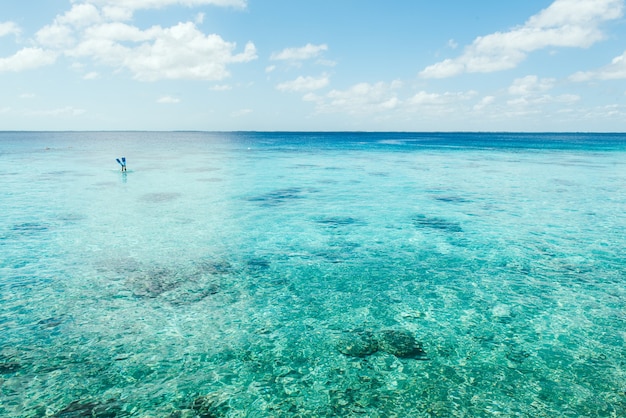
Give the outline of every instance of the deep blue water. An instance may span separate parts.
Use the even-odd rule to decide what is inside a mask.
[[[127,416],[145,417],[442,416],[626,416],[626,258],[626,134],[524,133],[47,132],[0,132],[0,416],[22,417]],[[125,155],[129,170],[122,174],[115,160]]]

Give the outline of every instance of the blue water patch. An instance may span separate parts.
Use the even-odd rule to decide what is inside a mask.
[[[626,266],[622,252],[626,245],[626,139],[623,134],[551,133],[496,133],[100,132],[36,133],[1,132],[0,137],[0,214],[0,416],[212,417],[375,416],[626,416],[626,385],[622,376],[626,323]],[[114,158],[126,155],[130,171],[121,174]]]

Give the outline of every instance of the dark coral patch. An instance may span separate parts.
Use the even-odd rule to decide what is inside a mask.
[[[63,315],[59,317],[52,317],[38,321],[38,324],[42,330],[43,329],[54,328],[62,324],[64,320],[64,319]]]
[[[327,226],[331,228],[361,224],[359,220],[355,218],[346,216],[328,216],[324,217],[320,217],[315,219],[316,223]]]
[[[253,258],[246,261],[246,265],[249,270],[257,271],[261,271],[266,270],[270,267],[271,264],[269,260],[261,258]]]
[[[433,197],[435,200],[448,203],[467,203],[470,201],[469,200],[462,197],[450,195],[438,195]]]
[[[106,402],[78,401],[74,401],[52,416],[55,418],[74,418],[89,417],[112,418],[123,416],[126,416],[117,402],[111,400]]]
[[[274,190],[260,195],[249,197],[247,200],[251,202],[255,202],[263,206],[274,206],[286,203],[290,201],[301,199],[306,197],[306,194],[314,191],[313,189],[296,187],[292,187],[288,188],[283,188]]]
[[[198,397],[192,402],[191,409],[195,412],[196,416],[204,418],[214,418],[226,416],[229,410],[228,399],[225,395],[217,393],[212,393],[207,395]]]
[[[379,347],[376,339],[372,332],[345,332],[338,339],[336,345],[339,352],[345,355],[353,357],[365,357],[377,352]]]
[[[180,277],[168,269],[162,268],[157,268],[152,270],[135,275],[129,278],[127,282],[134,296],[145,298],[155,298],[166,292],[174,289],[180,285],[182,281],[181,277]]]
[[[11,229],[14,232],[21,235],[29,235],[47,231],[49,229],[47,225],[41,223],[35,222],[24,222],[26,223],[21,223],[13,225]]]
[[[424,215],[416,215],[413,219],[414,224],[416,227],[432,229],[444,231],[449,232],[462,232],[462,229],[459,223],[447,220],[443,218],[435,217],[428,217]]]
[[[7,361],[3,362],[0,362],[0,374],[4,375],[5,374],[11,374],[17,372],[20,368],[21,370],[21,364],[17,362],[13,361]]]
[[[412,333],[402,330],[384,330],[377,334],[378,345],[381,350],[400,358],[425,358],[426,354],[423,349],[421,343],[417,341]]]

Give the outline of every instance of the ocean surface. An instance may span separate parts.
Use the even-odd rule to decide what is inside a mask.
[[[606,417],[626,417],[626,134],[381,133],[1,132],[0,137],[0,416],[7,417]],[[129,170],[123,174],[115,159],[125,156]]]

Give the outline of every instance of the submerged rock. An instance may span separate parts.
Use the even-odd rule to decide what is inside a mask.
[[[0,363],[0,375],[16,373],[19,369],[21,369],[21,365],[17,362],[13,361],[3,361],[1,362]]]
[[[377,334],[377,338],[378,346],[380,350],[388,353],[400,358],[425,358],[426,354],[423,349],[421,343],[417,341],[413,334],[407,331],[401,330],[384,330]]]
[[[532,355],[528,352],[519,347],[511,347],[506,353],[505,355],[507,359],[514,363],[516,363],[520,364],[525,361],[525,360],[531,356]]]
[[[449,232],[462,232],[462,229],[459,223],[448,220],[442,218],[434,217],[428,217],[424,215],[416,215],[413,219],[414,224],[416,227],[433,229],[438,230]]]
[[[226,416],[229,408],[228,405],[228,399],[224,394],[218,393],[213,393],[206,395],[197,397],[193,402],[191,409],[195,411],[197,417],[204,418],[216,418]]]
[[[26,223],[21,223],[13,225],[11,229],[15,232],[25,235],[32,234],[40,232],[44,232],[48,230],[48,226],[44,224],[36,222],[24,222]]]
[[[24,222],[26,223],[21,223],[11,226],[7,234],[3,235],[0,235],[0,240],[15,239],[19,239],[24,238],[26,239],[34,237],[47,232],[49,230],[49,226],[47,224],[35,222]]]
[[[246,265],[249,270],[256,271],[261,271],[269,269],[271,265],[270,261],[266,259],[260,258],[253,258],[246,261]]]
[[[145,273],[130,277],[127,282],[134,296],[148,298],[155,298],[166,292],[176,288],[181,284],[181,278],[171,271],[163,268],[159,268]]]
[[[52,317],[38,321],[37,325],[39,325],[41,329],[53,328],[58,326],[62,324],[64,319],[63,315],[58,317]]]
[[[134,258],[121,256],[123,257],[114,257],[101,260],[96,263],[96,267],[99,271],[104,272],[110,271],[115,273],[119,275],[126,276],[137,273],[141,271],[143,267],[141,263]]]
[[[154,267],[137,271],[127,276],[125,280],[125,287],[134,297],[142,299],[154,299],[158,298],[166,302],[176,305],[198,302],[219,292],[221,276],[230,271],[231,267],[229,263],[206,263],[202,261],[187,265],[168,267]]]
[[[233,265],[227,260],[223,260],[201,259],[203,260],[196,261],[195,265],[200,273],[208,274],[213,275],[217,275],[231,273],[234,269]]]
[[[316,191],[315,189],[298,187],[289,187],[287,188],[276,189],[259,195],[247,198],[248,201],[257,203],[262,206],[271,207],[283,204],[292,201],[298,200],[306,197],[308,193],[312,193]]]
[[[74,401],[63,409],[51,416],[55,418],[77,418],[88,417],[111,418],[127,416],[121,409],[117,402],[111,400],[104,402],[80,401]]]
[[[164,295],[164,300],[165,300],[173,305],[178,305],[199,302],[206,298],[219,292],[219,286],[216,284],[207,284],[203,285],[195,282],[193,286],[180,287]]]
[[[344,216],[328,216],[326,217],[321,217],[314,220],[316,223],[327,226],[331,228],[335,228],[352,225],[358,224],[362,223],[357,219],[352,217]]]
[[[290,200],[299,199],[303,197],[303,189],[298,187],[292,187],[290,188],[277,189],[260,195],[259,195],[248,198],[247,200],[251,202],[257,202],[264,206],[274,206],[285,202]]]
[[[433,196],[433,199],[444,202],[451,203],[465,203],[469,202],[469,200],[462,197],[451,195],[436,195],[438,196]]]
[[[382,351],[400,358],[426,359],[426,354],[421,344],[411,332],[403,330],[384,330],[376,333],[365,331],[344,332],[337,340],[336,347],[340,353],[353,357],[365,357],[373,354],[379,351]]]
[[[338,340],[336,346],[339,352],[345,355],[353,357],[365,357],[375,353],[379,348],[377,340],[371,332],[345,332]]]

